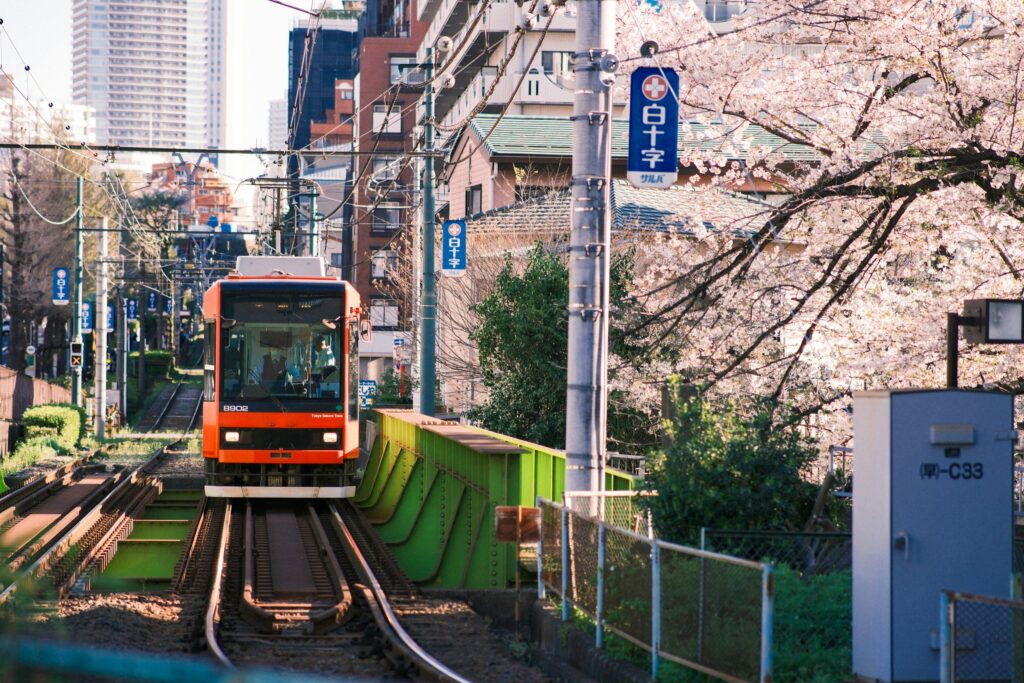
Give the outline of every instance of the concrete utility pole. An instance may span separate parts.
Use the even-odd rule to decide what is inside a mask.
[[[422,282],[419,361],[420,365],[420,399],[419,412],[432,417],[435,413],[435,381],[436,361],[435,354],[436,332],[436,292],[434,255],[435,225],[434,184],[434,161],[430,154],[433,150],[433,127],[430,122],[433,115],[432,61],[434,52],[429,46],[426,50],[424,101],[424,152],[423,197]]]
[[[75,286],[72,313],[72,342],[81,345],[83,341],[81,329],[81,314],[83,302],[83,179],[79,175],[76,185],[76,202],[77,210],[75,224]],[[80,407],[83,403],[82,390],[82,366],[72,367],[72,403]]]
[[[570,491],[596,491],[603,488],[603,472],[606,449],[607,411],[607,373],[610,261],[610,195],[612,126],[611,113],[611,87],[617,62],[614,57],[615,0],[586,0],[577,4],[576,51],[574,65],[576,91],[573,118],[574,130],[570,259],[568,366],[567,381],[565,490]]]
[[[105,437],[106,394],[107,374],[106,368],[108,324],[107,308],[108,296],[108,263],[108,220],[105,216],[102,220],[102,230],[99,235],[99,267],[97,277],[97,292],[94,331],[96,338],[96,352],[94,362],[95,374],[95,432],[97,437],[101,439]]]

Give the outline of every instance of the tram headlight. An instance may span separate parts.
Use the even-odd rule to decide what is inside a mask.
[[[339,436],[337,432],[325,432],[323,435],[323,439],[324,443],[337,443]]]
[[[224,434],[224,441],[230,443],[238,443],[240,440],[240,433],[236,431],[225,431]]]

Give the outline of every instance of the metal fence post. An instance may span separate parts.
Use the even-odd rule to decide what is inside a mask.
[[[703,664],[704,619],[705,613],[706,571],[706,559],[702,556],[699,561],[698,610],[697,649],[696,661]],[[701,527],[700,538],[700,549],[706,551],[707,549],[706,544],[707,540],[706,535],[707,527]]]
[[[561,528],[562,546],[562,569],[561,574],[562,606],[562,622],[568,622],[570,617],[568,589],[569,577],[569,556],[568,507],[563,503],[561,514],[562,524]]]
[[[536,505],[541,511],[541,533],[538,540],[537,553],[538,600],[544,600],[546,596],[543,569],[544,553],[543,555],[544,546],[543,542],[544,534],[543,522],[544,518],[544,508],[542,504],[542,499],[539,495],[536,499]]]
[[[661,626],[661,592],[660,549],[658,541],[651,539],[652,549],[651,553],[652,563],[652,593],[651,608],[652,630],[651,657],[651,678],[656,680],[658,675]]]
[[[772,565],[765,565],[762,580],[762,615],[761,664],[761,683],[771,683],[773,661],[772,657],[773,645],[774,601],[774,571]]]
[[[940,597],[940,683],[952,683],[952,644],[950,624],[951,618],[951,605],[949,591],[941,591]]]
[[[595,645],[600,650],[603,646],[604,591],[605,579],[606,543],[606,526],[602,521],[598,527],[597,584],[596,622]]]

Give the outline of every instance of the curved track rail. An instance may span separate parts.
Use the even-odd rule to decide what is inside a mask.
[[[346,603],[354,602],[349,594],[359,598],[360,605],[368,610],[378,630],[400,656],[390,658],[399,672],[414,668],[423,677],[433,680],[469,683],[467,679],[440,662],[415,641],[403,627],[391,606],[387,593],[338,510],[333,504],[320,504],[319,512],[309,504],[304,514],[311,520],[321,519],[327,521],[337,543],[332,543],[322,525],[318,523],[312,526],[321,528],[317,542],[323,553],[331,556],[336,546],[340,545],[347,560],[346,567],[356,580],[348,582],[344,590],[347,597],[336,605],[336,623],[343,621],[351,612]],[[204,627],[205,640],[214,656],[226,666],[234,666],[221,641],[221,618],[224,613],[225,584],[224,580],[226,560],[232,540],[230,513],[225,518],[218,546],[216,568],[210,592]],[[252,560],[247,556],[241,610],[245,612],[247,603],[255,604],[253,587]],[[255,536],[251,503],[247,505],[244,537],[249,538]],[[315,614],[311,614],[309,632],[316,628]],[[260,615],[261,622],[267,631],[268,618]],[[252,546],[248,545],[245,550],[247,555],[251,554]],[[236,530],[234,542],[238,542]],[[335,566],[341,566],[334,560]]]

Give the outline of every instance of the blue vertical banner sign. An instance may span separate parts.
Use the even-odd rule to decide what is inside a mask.
[[[148,292],[147,301],[147,312],[155,312],[157,308],[157,294],[154,292]]]
[[[52,303],[59,306],[68,305],[70,302],[70,292],[69,269],[62,267],[58,267],[53,269],[53,286]]]
[[[442,234],[442,251],[441,258],[443,275],[457,277],[465,274],[467,265],[467,234],[465,221],[459,220],[451,220],[444,223]]]
[[[666,188],[672,186],[678,178],[678,153],[679,103],[677,97],[679,90],[679,77],[674,70],[657,67],[639,67],[631,75],[628,161],[627,168],[627,179],[634,186],[640,188]]]
[[[138,319],[138,310],[139,308],[137,299],[128,299],[126,302],[126,318],[130,321],[134,321]]]
[[[94,310],[94,301],[83,301],[80,306],[80,329],[82,334],[91,333],[93,330]]]
[[[107,329],[108,333],[114,331],[116,327],[115,310],[115,306],[111,303],[107,303]]]
[[[374,380],[360,380],[358,389],[361,409],[374,404],[377,393],[377,382]]]

